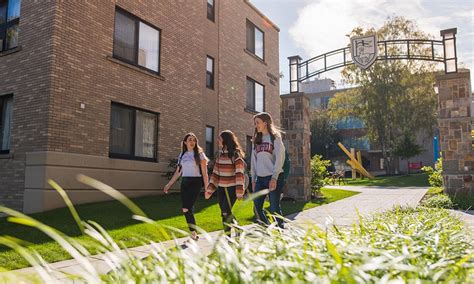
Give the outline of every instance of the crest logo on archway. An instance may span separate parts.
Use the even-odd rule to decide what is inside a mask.
[[[377,38],[375,34],[372,35],[356,37],[352,37],[350,41],[351,43],[351,56],[354,63],[362,69],[366,69],[372,65],[376,61],[378,54],[377,42]]]

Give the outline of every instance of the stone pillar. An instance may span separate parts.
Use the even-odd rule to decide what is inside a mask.
[[[303,200],[308,201],[311,197],[311,182],[310,161],[311,157],[310,146],[310,140],[311,136],[310,127],[309,98],[302,93],[281,96],[282,100],[281,119],[281,124],[286,134],[284,136],[284,142],[289,154],[291,161],[291,169],[289,178],[286,187],[284,191],[284,195],[299,200]]]
[[[474,152],[472,149],[471,126],[473,122],[473,118],[471,112],[472,97],[469,70],[464,69],[460,69],[458,73],[439,75],[435,77],[439,95],[438,99],[439,115],[438,123],[440,132],[440,149],[442,153],[443,163],[443,177],[445,189],[448,194],[467,194],[474,195]]]

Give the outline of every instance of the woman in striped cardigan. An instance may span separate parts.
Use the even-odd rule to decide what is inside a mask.
[[[212,194],[217,190],[222,219],[225,233],[230,237],[231,229],[230,224],[236,220],[232,212],[232,208],[235,203],[237,198],[239,199],[243,198],[244,192],[244,181],[245,161],[244,163],[245,154],[240,145],[236,136],[229,130],[222,131],[218,138],[219,147],[220,149],[218,157],[215,162],[210,181],[205,193],[205,198],[209,199]]]

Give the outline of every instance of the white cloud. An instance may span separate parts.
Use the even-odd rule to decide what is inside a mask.
[[[472,55],[472,38],[464,37],[473,31],[473,16],[474,12],[472,4],[464,10],[454,3],[448,6],[444,3],[438,2],[423,2],[423,0],[398,1],[380,0],[308,0],[303,8],[299,10],[297,20],[289,30],[290,35],[296,45],[304,50],[306,54],[301,55],[305,59],[346,46],[350,42],[347,36],[354,27],[361,26],[365,28],[373,27],[380,28],[389,16],[403,16],[408,19],[415,20],[421,30],[432,35],[436,39],[440,37],[439,31],[448,28],[464,26],[464,32],[461,36],[465,39],[464,46],[458,49],[458,53],[467,67],[471,68],[471,73],[474,73]],[[337,80],[339,69],[337,72],[328,73],[324,76],[331,77]]]

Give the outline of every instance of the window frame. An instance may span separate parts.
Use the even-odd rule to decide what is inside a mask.
[[[215,84],[214,76],[215,72],[214,73],[215,67],[215,59],[211,56],[207,55],[206,60],[206,88],[213,90],[214,90]],[[207,60],[210,59],[212,60],[212,72],[209,72],[207,69]],[[211,78],[210,81],[210,85],[207,84],[207,77],[209,74]]]
[[[4,36],[0,38],[0,39],[4,40],[3,41],[0,47],[1,47],[0,53],[1,53],[18,48],[19,45],[7,49],[7,30],[12,27],[16,25],[20,26],[19,25],[21,16],[21,2],[23,1],[20,1],[20,16],[12,20],[8,21],[8,11],[9,5],[11,0],[7,0],[6,3],[7,3],[6,7],[5,22],[1,24],[0,25],[0,35],[1,35],[3,31],[4,35]]]
[[[147,71],[157,75],[161,75],[161,62],[162,40],[162,29],[138,17],[124,9],[119,6],[115,7],[114,21],[113,38],[113,42],[112,57],[118,60],[122,61],[126,63]],[[131,61],[125,58],[118,56],[115,51],[115,40],[116,42],[115,33],[115,27],[117,14],[118,12],[129,18],[134,21],[135,26],[135,30],[134,39],[135,43],[134,47],[136,51],[134,55],[134,61]],[[140,22],[158,31],[158,63],[157,67],[158,71],[153,70],[146,67],[138,64],[139,51],[140,33]]]
[[[246,50],[255,56],[259,59],[263,61],[265,61],[265,32],[256,25],[251,21],[248,19],[246,19],[246,34],[247,32],[247,26],[249,26],[253,27],[252,48],[254,50],[249,49],[248,46],[248,42],[246,42]],[[256,54],[256,30],[260,31],[262,34],[262,57]],[[246,35],[246,41],[249,39],[248,35]]]
[[[158,148],[159,126],[159,117],[160,113],[148,110],[142,108],[136,107],[113,101],[112,100],[110,107],[109,136],[109,158],[121,159],[143,161],[154,162],[158,162]],[[114,106],[124,108],[133,111],[132,126],[131,134],[132,136],[131,143],[129,151],[134,154],[125,154],[115,153],[111,152],[111,143],[112,123],[111,119],[112,115],[112,107]],[[136,125],[137,115],[137,111],[139,111],[155,115],[156,120],[155,131],[156,129],[154,140],[155,138],[154,157],[152,158],[136,156],[135,155]]]
[[[206,7],[207,19],[215,23],[215,1],[217,0],[213,0],[213,4],[212,5],[207,1],[206,2]],[[210,7],[211,6],[211,10],[212,12],[210,15],[209,11]]]
[[[10,143],[10,148],[8,149],[0,149],[0,155],[7,154],[9,154],[11,150],[11,141],[12,137],[11,132],[12,129],[10,124],[10,137],[9,135]],[[13,94],[6,94],[4,95],[0,95],[0,100],[4,100],[5,101],[9,99],[11,99],[13,105]],[[0,109],[0,122],[3,116],[3,109]],[[12,116],[11,119],[13,119],[13,107],[12,105],[11,116]],[[0,131],[0,135],[3,135],[2,131],[1,133]],[[11,122],[10,123],[11,125]]]
[[[247,88],[247,81],[251,81],[253,84],[253,102],[254,106],[252,107],[248,105],[248,101],[247,100],[246,102],[246,109],[255,112],[265,112],[266,110],[266,106],[265,102],[266,100],[266,96],[265,85],[262,84],[248,76],[246,78],[246,91],[248,91]],[[262,109],[261,111],[256,109],[257,102],[256,93],[256,84],[258,84],[263,87]],[[246,95],[246,101],[247,99],[247,97]]]

